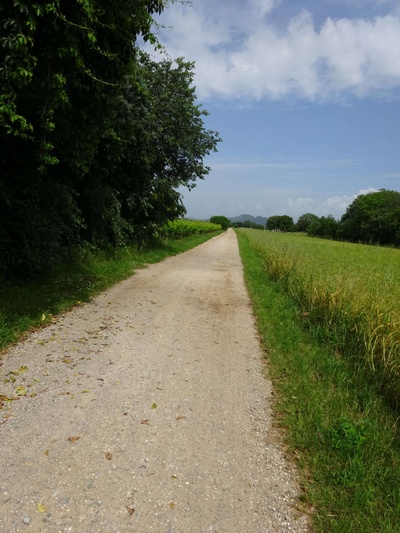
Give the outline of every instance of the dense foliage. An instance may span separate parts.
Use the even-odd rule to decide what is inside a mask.
[[[385,245],[389,244],[400,245],[400,192],[382,189],[378,192],[358,196],[348,208],[340,222],[342,238],[356,242],[360,242]]]
[[[280,216],[276,215],[277,216],[272,216],[268,218],[267,223],[267,229],[274,231],[283,231],[287,232],[294,231],[295,227],[292,217],[285,215]]]
[[[349,206],[339,222],[331,215],[319,217],[310,213],[305,214],[299,217],[296,227],[296,231],[304,231],[312,236],[358,243],[383,245],[400,246],[400,192],[382,189],[380,191],[359,195]]]
[[[307,232],[312,223],[318,221],[318,217],[314,214],[310,213],[305,213],[299,217],[295,226],[296,231],[303,232]]]
[[[220,225],[223,230],[226,230],[231,224],[230,220],[226,217],[221,215],[215,215],[217,216],[213,216],[210,218],[210,222],[216,224]]]
[[[308,227],[307,232],[311,236],[324,238],[331,239],[335,239],[340,237],[340,225],[338,221],[331,215],[327,215],[313,220]]]
[[[247,228],[254,229],[265,230],[265,226],[249,220],[246,220],[242,221],[232,222],[231,225],[234,228]]]
[[[182,60],[154,62],[135,45],[138,35],[158,45],[151,32],[152,16],[164,9],[167,0],[129,0],[122,2],[101,0],[49,1],[42,3],[29,0],[14,0],[0,5],[0,274],[11,277],[37,273],[57,262],[68,247],[91,243],[97,246],[116,245],[143,238],[158,226],[185,213],[177,188],[180,184],[192,188],[196,180],[205,176],[209,170],[203,163],[204,156],[217,148],[218,134],[204,128],[203,118],[207,113],[197,104],[193,82],[193,64]]]

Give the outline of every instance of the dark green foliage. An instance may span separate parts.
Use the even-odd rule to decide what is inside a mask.
[[[315,215],[311,213],[307,213],[300,216],[295,226],[296,231],[303,232],[307,232],[309,228],[312,223],[318,221],[318,217]]]
[[[400,245],[400,192],[382,189],[378,192],[358,196],[348,208],[341,220],[341,235],[343,239],[355,242],[359,242],[384,245]]]
[[[161,12],[165,4],[164,0],[129,0],[122,2],[99,0],[64,1],[50,0],[44,4],[31,1],[14,0],[0,5],[0,275],[12,276],[33,275],[56,264],[69,246],[89,242],[97,246],[117,245],[145,238],[159,224],[182,215],[185,211],[176,188],[180,185],[192,186],[209,172],[202,158],[217,147],[218,133],[205,130],[202,118],[207,113],[195,104],[192,65],[181,60],[156,63],[134,46],[138,35],[158,45],[151,32],[152,14]]]
[[[327,215],[329,216],[316,217],[316,219],[312,220],[308,227],[307,233],[312,236],[330,239],[336,239],[340,234],[340,226],[338,222],[332,215]]]
[[[223,216],[213,216],[210,218],[210,222],[215,224],[219,224],[223,230],[225,230],[229,227],[231,223],[229,219],[227,217]]]
[[[246,221],[240,222],[240,221],[231,223],[233,224],[230,225],[235,228],[242,228],[259,229],[264,230],[265,228],[266,227],[261,224],[256,223],[249,220],[244,220]]]
[[[400,246],[400,192],[383,189],[377,192],[358,196],[347,209],[339,222],[331,215],[319,218],[314,215],[306,214],[299,218],[297,225],[298,231],[304,231],[305,226],[308,235],[330,239],[343,240],[359,243]]]
[[[360,447],[365,440],[364,431],[362,427],[357,427],[352,423],[344,419],[340,419],[328,429],[326,433],[327,441],[332,448],[340,451],[348,455],[351,455],[357,452]]]
[[[267,221],[267,225],[268,229],[273,231],[275,230],[289,232],[294,231],[295,228],[293,218],[287,215],[283,215],[281,216],[273,216],[269,217]]]

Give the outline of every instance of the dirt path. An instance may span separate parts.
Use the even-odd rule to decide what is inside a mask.
[[[2,358],[0,393],[11,398],[21,395],[19,401],[5,402],[0,412],[0,529],[2,533],[23,531],[77,533],[109,532],[164,533],[253,533],[307,531],[306,519],[295,510],[296,484],[272,427],[269,405],[270,385],[263,375],[263,364],[248,298],[244,285],[235,234],[231,230],[191,251],[139,271],[134,276],[110,289],[87,304],[72,311],[14,348]]]

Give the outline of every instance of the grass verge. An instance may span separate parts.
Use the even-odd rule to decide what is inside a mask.
[[[209,234],[193,235],[177,240],[172,239],[155,242],[150,248],[142,250],[134,248],[120,248],[109,252],[91,251],[86,250],[65,261],[61,267],[33,282],[22,284],[4,283],[0,288],[0,349],[4,349],[8,345],[19,340],[24,333],[49,322],[53,316],[67,310],[88,300],[111,285],[128,277],[138,268],[142,267],[146,264],[159,262],[167,257],[186,251],[208,240],[222,232],[218,231]]]
[[[286,443],[299,468],[302,491],[301,500],[310,513],[314,531],[338,533],[400,532],[400,454],[398,421],[377,390],[368,383],[362,370],[356,367],[352,361],[340,357],[330,344],[325,344],[304,327],[304,319],[293,297],[288,294],[282,282],[269,280],[266,272],[265,260],[249,243],[244,233],[238,233],[238,239],[248,288],[251,296],[260,334],[268,362],[269,373],[274,385],[276,419],[284,431]]]

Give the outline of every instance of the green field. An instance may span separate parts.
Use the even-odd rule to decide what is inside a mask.
[[[300,234],[290,234],[251,230],[237,230],[247,284],[251,295],[275,393],[275,416],[284,429],[287,446],[300,470],[304,510],[311,514],[314,530],[324,532],[400,532],[400,434],[398,426],[400,387],[399,329],[400,313],[400,250],[359,245],[316,239]]]
[[[333,345],[341,355],[354,358],[361,364],[365,364],[371,373],[378,377],[382,384],[382,393],[395,406],[400,406],[400,250],[316,239],[300,234],[286,234],[271,232],[251,232],[248,237],[252,247],[264,257],[266,270],[271,279],[278,280],[284,284],[289,294],[296,300],[305,322]]]
[[[184,219],[177,219],[179,220],[170,221],[160,229],[160,235],[164,238],[173,239],[177,239],[189,236],[190,235],[198,235],[205,234],[221,230],[221,225],[203,221]]]

